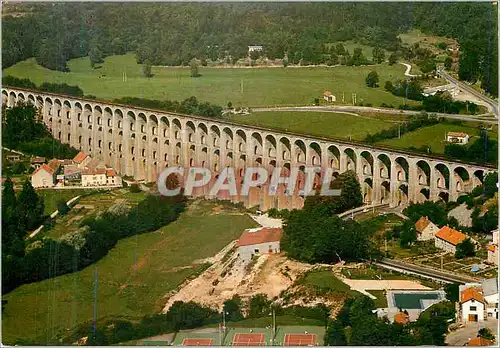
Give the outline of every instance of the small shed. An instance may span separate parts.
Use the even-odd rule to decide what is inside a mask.
[[[447,135],[446,141],[451,143],[460,144],[467,144],[469,140],[469,136],[467,133],[461,132],[448,132]]]

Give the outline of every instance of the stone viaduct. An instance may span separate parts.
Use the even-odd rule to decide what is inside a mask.
[[[462,194],[468,192],[481,183],[486,173],[495,170],[495,167],[446,160],[441,158],[341,140],[334,140],[233,123],[220,119],[183,115],[159,110],[148,109],[37,91],[6,87],[2,89],[2,102],[10,108],[19,101],[29,102],[41,109],[43,120],[56,138],[95,157],[99,157],[123,175],[130,176],[138,180],[155,181],[162,169],[168,166],[180,166],[184,167],[201,166],[216,172],[227,166],[235,167],[237,185],[241,185],[244,168],[254,166],[262,166],[271,171],[275,167],[284,168],[281,176],[286,176],[291,167],[299,167],[300,171],[297,190],[304,185],[303,169],[308,166],[321,166],[324,171],[328,166],[335,170],[334,176],[351,169],[355,171],[361,184],[365,203],[387,203],[394,206],[427,200],[455,200]],[[221,197],[225,199],[242,202],[247,206],[260,205],[261,209],[278,208],[301,208],[304,198],[298,195],[284,196],[282,189],[273,197],[266,196],[267,183],[252,191],[247,197]],[[206,194],[205,188],[201,188],[196,194]],[[218,176],[214,173],[212,181]]]

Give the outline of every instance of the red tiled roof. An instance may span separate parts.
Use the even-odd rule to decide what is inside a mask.
[[[477,337],[470,339],[470,340],[467,344],[467,346],[488,346],[493,345],[493,341],[487,339],[482,337]]]
[[[497,245],[491,244],[487,246],[487,250],[493,252],[495,252],[496,248],[497,250]]]
[[[60,167],[61,163],[56,159],[51,159],[53,160],[50,160],[47,164],[49,167],[53,169],[53,171],[55,171]]]
[[[34,175],[38,173],[39,171],[43,170],[47,172],[52,175],[55,173],[55,170],[47,164],[43,164],[43,165],[39,167],[39,168],[34,171],[32,175]]]
[[[484,303],[484,297],[481,289],[477,287],[469,287],[462,291],[460,295],[460,303],[464,303],[472,299]]]
[[[107,169],[106,170],[106,176],[111,177],[117,176],[116,175],[116,173],[114,169],[110,168],[109,168]]]
[[[333,95],[332,94],[332,92],[330,91],[326,91],[322,94],[325,96]]]
[[[435,235],[436,237],[441,239],[451,244],[456,246],[468,237],[464,234],[454,229],[447,226],[443,226]]]
[[[79,164],[79,163],[83,162],[83,160],[89,156],[87,154],[83,152],[79,152],[73,159],[74,162]]]
[[[405,325],[406,324],[409,322],[409,315],[403,312],[398,312],[394,317],[394,322]]]
[[[427,216],[422,216],[415,224],[415,228],[418,232],[422,232],[431,222],[428,218]]]
[[[282,234],[283,230],[280,228],[261,228],[257,230],[253,229],[245,230],[240,237],[237,244],[238,247],[242,246],[260,244],[269,242],[273,242],[280,241]]]

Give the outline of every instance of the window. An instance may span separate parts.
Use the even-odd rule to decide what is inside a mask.
[[[477,307],[475,306],[470,306],[470,311],[476,311],[477,309]]]
[[[259,253],[259,249],[254,249],[254,253],[258,254]]]
[[[488,317],[492,317],[493,315],[493,313],[489,312],[488,315]]]

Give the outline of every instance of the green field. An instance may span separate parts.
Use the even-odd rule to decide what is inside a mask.
[[[62,201],[66,202],[75,197],[82,194],[91,193],[93,190],[77,189],[60,190],[50,189],[45,189],[41,190],[38,190],[37,193],[39,196],[43,197],[44,201],[44,210],[45,214],[49,215],[53,213],[57,209],[56,205],[58,201]]]
[[[408,133],[404,134],[399,138],[390,139],[379,142],[378,144],[383,145],[401,148],[408,148],[412,146],[418,148],[424,145],[430,146],[433,153],[444,153],[444,148],[447,143],[445,141],[446,133],[451,131],[456,132],[465,132],[470,135],[469,144],[473,143],[478,138],[480,133],[479,129],[475,127],[475,123],[465,123],[462,125],[447,123],[441,123],[428,127],[424,127]],[[488,133],[490,138],[497,140],[498,136],[498,131],[496,127]]]
[[[303,105],[312,105],[314,98],[321,98],[324,91],[329,90],[337,96],[337,100],[341,103],[343,91],[345,94],[345,103],[351,103],[351,93],[357,93],[357,102],[371,103],[378,106],[383,102],[396,106],[403,103],[403,99],[384,91],[383,86],[386,80],[394,81],[404,78],[404,66],[398,64],[391,66],[385,64],[360,67],[350,67],[344,66],[328,68],[324,67],[310,68],[211,68],[201,67],[199,71],[202,76],[197,78],[190,77],[190,68],[153,67],[151,72],[155,75],[151,78],[142,77],[142,66],[136,63],[134,54],[107,57],[100,68],[92,69],[88,57],[70,60],[68,64],[70,72],[52,71],[37,65],[34,58],[26,60],[4,70],[3,74],[30,79],[37,84],[44,82],[57,82],[80,86],[87,95],[93,95],[103,99],[111,99],[128,96],[162,100],[166,99],[181,100],[194,95],[200,100],[207,101],[225,106],[230,101],[236,106]],[[366,75],[373,70],[378,71],[381,88],[368,88],[365,84]],[[126,72],[127,81],[123,82],[123,72]]]
[[[367,290],[367,292],[371,294],[377,298],[374,300],[376,308],[387,308],[388,306],[386,294],[384,290]]]
[[[238,122],[280,129],[288,131],[325,137],[333,137],[346,139],[361,140],[368,134],[377,132],[395,125],[395,121],[385,119],[358,115],[346,113],[320,112],[286,111],[272,111],[268,112],[253,112],[248,115],[235,115],[230,119],[234,122]],[[400,120],[400,116],[394,115],[394,120]]]
[[[4,344],[12,344],[21,339],[44,345],[61,330],[69,329],[92,319],[94,308],[94,271],[98,270],[98,280],[97,312],[98,318],[122,317],[137,318],[160,311],[165,302],[163,296],[180,285],[186,278],[196,275],[206,267],[202,261],[195,261],[215,254],[231,241],[237,238],[244,229],[256,225],[248,216],[240,214],[237,210],[219,213],[220,205],[202,201],[195,201],[177,221],[155,232],[143,234],[120,240],[108,255],[93,265],[75,273],[61,276],[40,282],[21,286],[2,298],[7,301],[2,314],[2,331]]]
[[[351,291],[350,287],[342,281],[335,276],[331,270],[326,269],[322,270],[313,270],[308,272],[301,278],[296,281],[297,284],[317,289],[320,292],[329,292],[346,293],[350,293]]]

